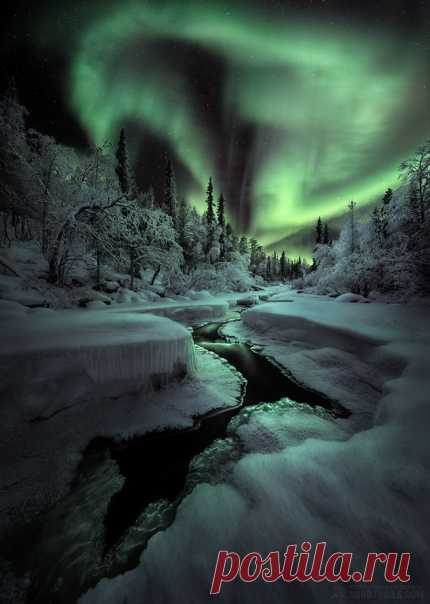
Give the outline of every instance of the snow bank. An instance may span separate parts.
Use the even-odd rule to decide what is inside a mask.
[[[295,353],[302,363],[309,354],[314,363],[303,370],[306,383],[312,378],[311,367],[319,370],[319,382],[328,389],[337,388],[347,396],[348,381],[351,390],[366,382],[369,396],[375,379],[379,381],[381,390],[374,397],[374,414],[366,429],[350,433],[348,420],[335,420],[305,407],[277,403],[243,410],[232,422],[229,437],[217,445],[218,449],[234,447],[242,451],[239,461],[231,454],[229,463],[215,469],[207,458],[204,478],[181,504],[171,527],[155,535],[150,541],[137,568],[113,579],[105,579],[80,599],[83,604],[116,604],[126,599],[129,604],[164,602],[195,604],[213,601],[208,593],[218,550],[244,552],[259,551],[263,556],[274,550],[284,551],[288,543],[327,541],[329,551],[353,552],[357,564],[361,564],[367,552],[412,552],[411,580],[405,597],[424,601],[430,579],[427,527],[430,498],[430,460],[428,454],[429,413],[428,408],[429,377],[427,332],[430,321],[430,309],[389,306],[337,304],[332,300],[303,295],[292,303],[262,305],[245,313],[245,334],[288,366]],[[237,581],[224,584],[220,597],[223,604],[264,602],[277,603],[328,602],[338,597],[344,600],[399,598],[399,585],[386,585],[378,574],[373,585],[313,583],[293,584],[255,582],[251,585]],[[341,358],[346,362],[342,371],[331,371]],[[364,369],[373,367],[374,375],[369,378]],[[354,362],[361,368],[361,376],[354,372]],[[369,407],[363,391],[362,406]]]
[[[385,382],[402,369],[405,361],[393,350],[386,347],[387,342],[401,338],[412,340],[420,335],[424,308],[420,314],[411,312],[411,307],[381,304],[337,304],[335,299],[304,294],[288,293],[287,301],[282,301],[286,296],[281,294],[273,297],[271,302],[245,311],[242,315],[242,323],[230,323],[223,331],[228,336],[251,341],[262,348],[265,353],[291,372],[297,380],[328,396],[355,413],[347,423],[355,429],[366,427],[371,424],[378,403],[383,393]]]
[[[189,290],[188,295],[192,300],[197,300],[195,301],[202,300],[206,300],[212,297],[212,295],[206,290],[194,291],[196,290]]]
[[[369,303],[370,301],[362,295],[350,293],[345,293],[336,297],[336,302],[345,303]]]
[[[29,312],[21,316],[19,320],[3,321],[0,349],[0,380],[3,396],[15,401],[16,408],[24,407],[31,415],[54,413],[57,407],[69,404],[79,396],[90,395],[101,389],[111,395],[162,384],[194,370],[194,353],[191,335],[184,327],[166,318],[143,314],[88,311],[53,312],[49,313]]]
[[[9,300],[0,300],[0,321],[8,320],[16,318],[22,318],[26,313],[29,309],[19,303]]]
[[[189,325],[204,320],[220,319],[225,316],[229,308],[229,303],[225,299],[217,300],[212,298],[204,301],[191,301],[186,303],[173,301],[164,301],[157,304],[136,304],[131,307],[126,307],[120,306],[112,308],[112,312],[119,313],[127,312],[142,313],[148,313],[169,318]]]
[[[25,284],[24,280],[19,277],[0,275],[0,298],[6,301],[12,301],[26,306],[33,307],[42,306],[46,304],[46,298],[39,292]]]
[[[237,300],[237,304],[241,306],[250,307],[255,305],[259,303],[259,297],[256,295],[252,295],[250,296],[242,297]]]

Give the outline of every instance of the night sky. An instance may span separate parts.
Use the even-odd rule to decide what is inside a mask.
[[[3,18],[1,77],[3,85],[14,75],[21,100],[30,111],[33,126],[56,137],[61,142],[85,151],[89,144],[117,140],[120,127],[125,128],[140,187],[160,190],[165,152],[173,158],[181,193],[201,210],[208,176],[213,175],[216,191],[225,191],[231,219],[240,232],[256,233],[266,245],[313,223],[319,214],[326,220],[344,211],[347,200],[354,198],[361,206],[372,201],[389,186],[398,186],[397,165],[430,135],[430,2],[422,0],[338,0],[276,1],[170,0],[101,2],[41,1],[13,3]]]

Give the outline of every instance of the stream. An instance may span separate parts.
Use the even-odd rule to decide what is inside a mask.
[[[199,421],[198,430],[166,431],[161,434],[149,435],[133,439],[124,445],[110,446],[111,457],[117,462],[121,473],[126,479],[123,489],[112,497],[105,522],[106,528],[106,552],[117,541],[128,527],[132,525],[141,511],[150,503],[158,499],[165,498],[172,501],[180,495],[185,483],[191,459],[208,447],[217,438],[225,438],[228,423],[243,407],[261,402],[274,402],[286,396],[292,400],[313,405],[318,405],[333,410],[333,406],[326,397],[299,384],[288,377],[274,364],[264,356],[255,352],[246,344],[235,342],[227,342],[218,332],[225,323],[225,321],[203,325],[193,331],[194,342],[224,358],[246,378],[247,382],[243,395],[241,406],[213,413],[209,413]],[[151,463],[145,467],[145,477],[142,485],[142,459],[151,459]],[[175,456],[170,455],[175,450]]]
[[[194,343],[222,357],[244,376],[246,383],[243,388],[241,404],[225,410],[209,412],[198,420],[192,429],[180,430],[167,430],[160,433],[151,433],[118,443],[106,438],[98,438],[92,441],[86,451],[70,494],[49,513],[37,539],[40,544],[32,564],[34,573],[34,587],[30,595],[30,602],[73,602],[80,594],[105,576],[114,576],[136,566],[151,536],[171,525],[174,520],[178,505],[195,484],[190,478],[190,464],[194,458],[212,446],[219,439],[226,439],[228,422],[245,406],[266,402],[275,402],[284,397],[296,402],[325,408],[336,416],[346,416],[345,412],[323,395],[300,384],[274,363],[245,343],[230,341],[220,335],[220,329],[230,320],[238,320],[235,312],[232,318],[195,327],[193,331]],[[88,500],[93,497],[92,517],[94,528],[77,527],[76,523],[88,523]],[[68,549],[74,552],[65,562],[65,555],[53,566],[53,558]],[[83,540],[87,549],[76,555],[75,550]],[[52,530],[59,534],[52,544]],[[71,515],[75,516],[74,524],[66,520]],[[59,574],[63,578],[61,584],[57,583]]]

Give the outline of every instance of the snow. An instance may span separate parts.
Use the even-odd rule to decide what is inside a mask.
[[[0,320],[8,320],[12,318],[21,318],[27,312],[27,308],[20,304],[20,303],[9,300],[0,300]]]
[[[335,298],[337,302],[346,303],[369,303],[369,299],[368,299],[363,296],[358,294],[349,293],[345,293]]]
[[[167,317],[175,321],[190,324],[205,320],[210,320],[223,319],[229,307],[228,303],[222,300],[218,301],[213,299],[202,302],[197,302],[179,303],[174,301],[159,303],[155,305],[147,304],[134,305],[126,308],[120,307],[116,307],[112,309],[113,312],[120,313],[124,312],[128,313],[130,308],[132,312],[141,313],[149,313],[160,316]]]
[[[45,305],[46,301],[45,297],[40,293],[32,289],[27,289],[22,278],[18,277],[4,275],[0,275],[0,298],[5,299],[28,306],[41,306]]]
[[[45,407],[52,388],[45,382],[43,395],[44,415],[40,418],[41,406],[23,414],[10,397],[1,396],[3,403],[0,409],[0,455],[2,459],[3,469],[0,480],[0,533],[12,526],[19,526],[65,494],[78,466],[83,451],[89,442],[97,436],[109,436],[120,440],[157,430],[192,427],[196,418],[209,411],[237,405],[240,399],[243,380],[239,374],[219,357],[196,346],[195,351],[196,371],[179,382],[167,385],[160,389],[112,396],[111,391],[96,389],[90,380],[77,386],[65,374],[62,379],[67,382],[60,394],[69,392],[69,400],[55,396],[55,403],[51,400],[51,409]],[[163,326],[169,327],[170,334],[176,328],[181,335],[186,329],[167,320],[155,317],[144,317],[143,326],[150,320],[153,324],[153,330]],[[126,336],[125,331],[118,329],[116,336],[120,342]],[[138,321],[134,321],[135,328],[142,324]],[[168,338],[164,332],[159,338]],[[138,340],[138,336],[126,335],[132,338]]]
[[[259,297],[256,295],[252,295],[250,296],[242,297],[238,299],[238,303],[239,305],[248,307],[253,306],[259,303]]]
[[[188,293],[189,297],[193,300],[206,300],[209,298],[211,298],[211,294],[206,290],[202,290],[198,291],[190,290]]]
[[[194,353],[191,335],[184,327],[167,319],[146,314],[101,312],[95,311],[27,312],[19,320],[3,322],[0,349],[0,379],[2,386],[2,395],[14,401],[16,410],[23,409],[34,415],[53,413],[58,405],[63,406],[72,402],[79,396],[94,394],[98,387],[117,395],[133,390],[146,389],[153,384],[163,384],[185,373],[192,373],[194,369]]]
[[[354,413],[349,419],[334,419],[323,412],[286,401],[243,410],[230,424],[229,437],[223,441],[225,450],[235,448],[237,455],[225,454],[222,469],[205,456],[200,463],[201,480],[179,506],[173,525],[152,537],[137,567],[120,576],[103,580],[80,599],[82,604],[116,604],[126,599],[129,604],[163,602],[198,604],[211,600],[208,592],[218,550],[245,552],[258,551],[263,555],[292,543],[327,541],[329,551],[353,552],[359,565],[368,551],[412,551],[410,590],[420,600],[429,581],[428,514],[430,499],[430,463],[428,453],[429,413],[428,332],[430,308],[376,304],[337,304],[333,299],[287,293],[292,302],[271,302],[243,312],[244,327],[232,322],[226,332],[252,340],[298,377],[349,404]],[[378,575],[371,586],[333,584],[226,583],[219,598],[223,603],[244,602],[326,602],[338,596],[345,601],[362,598],[370,587],[376,599],[387,597],[387,586]],[[366,415],[366,422],[353,420],[361,411]]]

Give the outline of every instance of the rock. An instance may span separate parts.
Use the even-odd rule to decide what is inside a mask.
[[[336,302],[345,303],[369,303],[370,301],[366,298],[365,297],[358,294],[348,293],[344,293],[336,298]]]
[[[259,303],[260,300],[258,296],[254,295],[250,296],[248,296],[237,300],[237,304],[240,306],[250,307],[255,305]]]
[[[192,299],[190,300],[203,300],[212,297],[208,290],[203,290],[197,291],[191,290],[188,292],[188,296]]]
[[[101,308],[106,308],[107,304],[99,300],[94,300],[89,302],[88,302],[85,307],[93,310]]]
[[[119,282],[115,281],[104,280],[100,285],[100,291],[102,291],[106,293],[115,293],[121,287]]]

